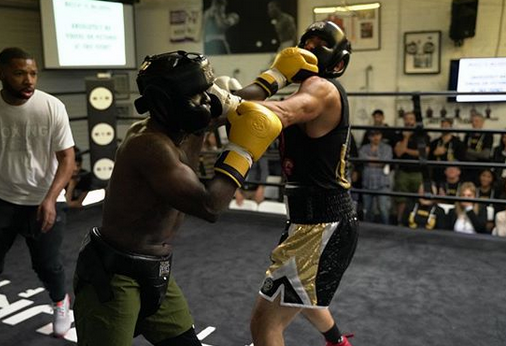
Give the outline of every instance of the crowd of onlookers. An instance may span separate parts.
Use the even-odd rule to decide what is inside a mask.
[[[450,132],[441,132],[431,138],[428,134],[411,130],[391,131],[385,123],[383,111],[378,109],[373,112],[373,126],[381,128],[366,131],[362,141],[351,155],[365,160],[359,160],[352,165],[352,176],[353,186],[360,189],[373,190],[374,194],[354,193],[360,216],[365,221],[400,225],[412,228],[433,229],[445,229],[465,233],[482,233],[506,236],[506,204],[470,201],[465,199],[506,199],[506,170],[498,168],[479,168],[479,162],[495,162],[503,165],[506,161],[506,135],[502,135],[500,144],[494,148],[494,134],[479,132],[484,127],[485,117],[477,112],[471,113],[471,125],[477,132],[466,132],[463,136]],[[403,116],[403,127],[415,129],[416,119],[414,112],[405,112]],[[448,161],[449,165],[435,166],[422,164],[427,159],[433,161]],[[441,128],[452,128],[453,122],[451,118],[441,118]],[[380,161],[389,159],[408,160],[406,164],[389,164]],[[439,200],[433,196],[452,196],[464,199],[463,201],[442,198]],[[477,167],[462,166],[460,162],[476,163]],[[404,193],[404,196],[389,196],[388,193]],[[412,198],[408,194],[416,194],[427,198]]]
[[[480,233],[506,236],[506,204],[470,201],[465,199],[474,199],[506,200],[506,170],[499,168],[479,168],[478,163],[485,162],[506,163],[506,134],[501,136],[500,144],[494,148],[494,134],[478,131],[484,128],[485,117],[477,112],[471,113],[471,125],[477,132],[467,132],[461,135],[449,131],[439,132],[431,136],[427,133],[414,131],[417,124],[414,112],[406,112],[402,115],[404,131],[393,131],[385,122],[385,116],[382,110],[378,109],[372,113],[374,129],[366,130],[359,144],[353,139],[350,152],[351,157],[360,158],[350,164],[350,179],[354,188],[363,192],[352,192],[357,205],[360,219],[364,221],[426,229],[443,229],[466,233]],[[217,141],[218,135],[211,133],[206,138],[204,153],[200,169],[201,177],[210,178],[213,174],[214,152],[218,151],[221,145]],[[281,175],[275,167],[279,165],[279,158],[275,157],[270,160],[266,157],[254,165],[247,181],[265,182],[267,175]],[[264,196],[264,186],[256,184],[248,184],[242,189],[238,190],[235,201],[240,205],[246,198],[259,203],[270,196]],[[441,118],[441,128],[450,130],[453,126],[453,118]],[[421,165],[425,160],[449,162],[443,165]],[[405,164],[394,164],[381,162],[390,159],[407,160]],[[463,201],[456,201],[445,197],[453,197],[463,198]],[[403,196],[391,196],[392,192]],[[368,189],[372,194],[362,193]],[[465,167],[459,163],[469,163]],[[426,198],[417,198],[418,194]],[[441,199],[433,198],[442,195]]]
[[[501,140],[495,148],[493,133],[467,132],[463,136],[447,131],[431,136],[413,131],[417,123],[414,112],[404,112],[403,117],[403,127],[410,130],[396,131],[389,129],[382,110],[378,109],[372,113],[374,129],[366,130],[360,143],[353,140],[350,156],[361,159],[350,164],[350,178],[353,187],[363,191],[353,193],[360,219],[364,221],[426,229],[443,229],[466,233],[481,233],[506,236],[506,204],[498,202],[488,203],[465,200],[459,201],[433,198],[439,196],[473,199],[506,200],[506,170],[497,167],[485,168],[462,166],[460,162],[475,163],[485,162],[506,163],[506,134],[501,135]],[[90,186],[90,173],[82,169],[82,153],[76,148],[76,168],[72,179],[66,189],[68,207],[80,208]],[[210,178],[214,174],[213,163],[221,145],[218,133],[208,133],[205,140],[199,173],[202,178]],[[265,182],[268,176],[280,176],[279,158],[266,156],[253,166],[247,181]],[[261,184],[248,184],[236,192],[235,203],[241,205],[245,199],[260,203],[271,196],[265,194],[265,186]],[[471,114],[471,124],[473,129],[479,130],[484,128],[485,117],[477,112]],[[420,166],[420,150],[424,158],[433,161],[445,161],[449,164]],[[450,118],[441,118],[441,128],[452,129],[454,121]],[[381,162],[392,159],[409,160],[406,164],[396,164]],[[404,196],[390,196],[391,193],[404,193]],[[281,201],[281,191],[274,198]],[[424,196],[419,199],[408,194]],[[373,194],[367,194],[362,190],[370,190]],[[275,153],[274,143],[271,153]]]

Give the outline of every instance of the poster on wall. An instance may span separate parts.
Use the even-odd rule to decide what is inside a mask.
[[[275,52],[286,47],[297,45],[297,0],[257,0],[253,1],[235,0],[204,0],[204,6],[202,24],[202,29],[204,44],[204,54],[211,55],[244,54]]]
[[[405,32],[404,37],[404,74],[436,74],[440,73],[441,47],[441,31],[420,31],[418,32]]]
[[[202,9],[201,5],[195,4],[186,4],[178,8],[170,8],[169,13],[170,41],[173,43],[190,41],[197,42],[201,40],[202,16]]]
[[[376,50],[380,49],[380,3],[368,3],[364,4],[357,4],[344,6],[324,7],[313,7],[314,21],[331,21],[337,24],[345,33],[352,46],[352,51]]]

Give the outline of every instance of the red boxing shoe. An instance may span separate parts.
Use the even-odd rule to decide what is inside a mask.
[[[338,343],[334,343],[328,342],[327,341],[326,346],[352,346],[352,345],[348,340],[348,338],[351,338],[355,335],[353,334],[342,335],[342,341]]]

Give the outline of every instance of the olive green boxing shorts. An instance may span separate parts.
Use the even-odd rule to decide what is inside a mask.
[[[150,342],[154,344],[167,339],[175,337],[189,330],[193,324],[188,305],[182,292],[171,275],[164,300],[157,312],[143,319],[138,320],[138,315],[141,307],[140,286],[137,281],[127,276],[114,274],[110,283],[114,298],[104,304],[99,301],[93,286],[85,283],[79,290],[75,297],[74,308],[75,324],[77,329],[78,345],[83,346],[96,346],[100,345],[115,346],[131,346],[133,337],[141,334]]]

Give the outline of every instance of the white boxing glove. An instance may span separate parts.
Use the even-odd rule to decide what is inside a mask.
[[[215,79],[214,83],[221,88],[227,91],[232,93],[238,90],[242,89],[242,87],[239,81],[235,78],[227,76],[220,76]]]
[[[211,100],[211,112],[213,117],[217,117],[228,114],[231,111],[235,110],[242,101],[240,97],[232,94],[223,88],[219,87],[217,83],[213,83],[213,85],[205,92],[210,96]]]

